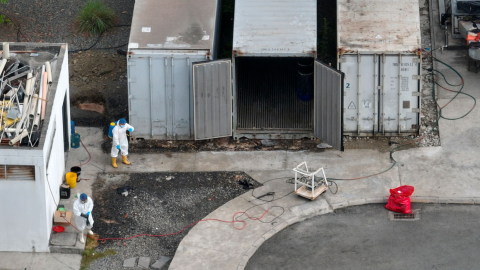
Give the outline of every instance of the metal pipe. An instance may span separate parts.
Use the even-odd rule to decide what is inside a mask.
[[[166,57],[164,57],[164,70],[165,94],[165,98],[166,102],[164,108],[165,106],[165,123],[167,139],[170,135],[169,130],[169,116],[168,112],[169,104],[170,96],[168,91],[167,74],[168,62],[168,58]]]
[[[32,74],[30,71],[27,75],[27,81],[25,91],[26,95],[30,95],[30,92],[32,80]]]
[[[9,51],[9,43],[7,42],[3,42],[3,50],[2,61],[0,65],[0,75],[1,75],[7,62],[7,60],[10,56]]]
[[[382,56],[382,87],[381,85],[382,91],[381,101],[382,105],[382,132],[384,136],[385,134],[385,59],[386,57],[385,52]]]
[[[398,134],[401,134],[401,120],[400,122],[401,116],[401,93],[402,89],[401,88],[401,79],[402,79],[401,75],[401,71],[402,57],[401,53],[399,53],[399,62],[398,67],[399,65],[398,72],[398,115],[397,119],[398,123]]]
[[[44,81],[43,79],[43,84],[44,88],[42,94],[42,103],[41,116],[41,120],[43,121],[45,117],[46,105],[46,100],[48,89],[47,80],[48,80],[47,76],[48,78],[47,72],[44,72],[43,75]]]
[[[377,63],[378,61],[377,54],[375,54],[374,57],[374,101],[373,105],[374,113],[374,119],[373,134],[374,134],[379,131],[377,130],[378,126],[377,124],[378,122],[378,104],[377,106],[378,98],[377,86],[378,76],[378,67]]]
[[[360,69],[361,61],[361,57],[360,53],[358,53],[357,58],[357,64],[358,62],[357,68],[358,72],[357,70],[357,134],[360,135],[360,130],[361,112],[361,108],[360,104],[361,100],[361,67]]]
[[[29,110],[31,106],[31,103],[34,103],[32,98],[30,94],[25,97],[24,102],[24,107],[23,105],[24,110],[22,110],[22,117],[19,123],[20,124],[17,124],[16,134],[19,134],[20,129],[23,129],[24,123],[24,122],[27,118],[28,113],[29,115]],[[27,101],[28,102],[25,102],[25,98]],[[27,128],[26,126],[25,128]],[[28,121],[27,122],[28,124]]]
[[[5,58],[3,58],[1,63],[0,64],[0,75],[1,75],[5,66],[7,62],[7,59]]]
[[[17,135],[14,139],[10,140],[9,145],[13,145],[17,143],[17,142],[21,140],[28,135],[28,134],[27,130],[25,130],[19,135]]]
[[[34,119],[35,113],[36,103],[37,105],[38,99],[38,94],[34,94],[31,100],[31,103],[28,112],[29,118],[30,120]]]
[[[175,74],[174,66],[174,62],[175,60],[173,54],[171,57],[171,68],[172,66],[171,75],[171,83],[172,89],[171,87],[172,103],[172,131],[173,139],[176,139],[176,127],[175,108],[175,81],[174,72]]]
[[[40,114],[35,114],[35,116],[33,122],[33,127],[38,128],[39,126],[40,118]],[[37,105],[37,108],[39,103],[40,105],[40,101]]]
[[[41,98],[43,94],[43,85],[44,77],[42,76],[43,72],[44,74],[45,66],[42,66],[42,71],[40,77],[40,88],[38,96],[37,106],[37,110],[34,119],[34,126],[37,127],[39,126],[39,122],[41,113],[41,109],[42,105]]]
[[[0,130],[3,125],[3,117],[5,105],[5,93],[3,96],[2,107],[2,109],[0,117]],[[0,140],[1,142],[1,138]]]
[[[150,55],[149,60],[149,84],[150,102],[150,122],[151,138],[153,138],[153,102],[152,79],[152,58]]]
[[[52,83],[52,77],[51,66],[50,62],[46,61],[48,62],[45,62],[46,70],[48,77],[48,82],[49,84]]]
[[[3,57],[4,59],[8,59],[10,57],[9,44],[8,42],[3,42]]]

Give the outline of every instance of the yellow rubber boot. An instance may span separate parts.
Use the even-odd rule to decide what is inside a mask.
[[[114,157],[112,157],[112,165],[115,169],[116,168],[118,167],[116,163],[116,158]]]
[[[127,156],[122,156],[122,162],[127,165],[130,165],[130,163],[127,159]]]

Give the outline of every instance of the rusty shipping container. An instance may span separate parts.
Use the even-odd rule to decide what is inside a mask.
[[[417,0],[364,0],[360,1],[338,0],[337,7],[338,69],[345,73],[344,88],[344,134],[356,136],[390,136],[418,134],[420,117],[421,101],[421,41],[419,7]]]

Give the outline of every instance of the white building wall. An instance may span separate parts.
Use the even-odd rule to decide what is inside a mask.
[[[56,63],[62,66],[56,90],[54,102],[52,108],[52,113],[48,125],[47,134],[43,151],[45,158],[44,169],[46,172],[47,186],[49,183],[53,190],[45,189],[46,203],[46,231],[41,232],[50,235],[53,224],[53,217],[59,201],[59,186],[63,183],[65,172],[64,139],[63,128],[63,112],[62,108],[65,96],[69,90],[68,54],[66,53],[63,59],[63,63]],[[67,121],[68,125],[70,125],[70,117]]]
[[[0,151],[0,164],[15,165],[35,165],[35,181],[27,180],[0,180],[0,215],[2,221],[0,224],[0,251],[44,252],[48,252],[48,236],[42,232],[47,229],[47,224],[41,221],[46,219],[45,204],[45,187],[42,175],[46,172],[42,169],[43,159],[41,154],[41,150],[20,150],[8,151],[2,148]]]
[[[69,79],[67,46],[63,45],[63,57],[58,57],[63,61],[54,69],[58,71],[57,67],[61,65],[61,71],[58,77],[54,75],[52,87],[56,91],[47,96],[47,100],[53,100],[53,106],[47,106],[44,128],[48,128],[45,137],[42,136],[43,146],[36,148],[24,147],[18,148],[1,146],[0,151],[0,164],[15,165],[35,165],[35,181],[25,181],[0,180],[0,251],[43,252],[49,252],[49,240],[52,230],[54,213],[56,209],[56,205],[59,201],[59,187],[63,180],[65,172],[63,125],[63,113],[62,108],[65,95],[67,95],[67,122],[70,131],[69,102]]]

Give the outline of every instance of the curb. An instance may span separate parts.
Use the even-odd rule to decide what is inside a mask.
[[[296,206],[289,209],[297,216],[282,222],[263,235],[244,253],[242,258],[237,266],[237,270],[244,270],[250,258],[264,242],[277,233],[289,226],[307,219],[330,213],[337,209],[344,208],[351,206],[355,206],[371,204],[387,203],[389,196],[384,197],[379,197],[360,199],[332,204],[330,205],[329,209],[324,208],[316,209],[314,208],[310,211],[303,211]],[[411,202],[417,203],[440,204],[455,204],[476,205],[480,205],[480,197],[471,197],[463,198],[445,197],[423,196],[410,196]]]

